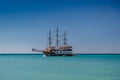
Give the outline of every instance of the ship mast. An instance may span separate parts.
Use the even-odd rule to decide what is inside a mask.
[[[52,45],[51,38],[51,31],[49,29],[49,47],[53,46]]]
[[[64,45],[65,47],[67,43],[66,32],[67,31],[64,31]]]
[[[59,37],[58,33],[58,31],[59,33],[58,28],[56,28],[56,48],[58,51],[59,41],[58,37]]]

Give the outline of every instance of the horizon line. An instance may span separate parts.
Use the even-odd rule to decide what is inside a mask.
[[[0,55],[13,55],[11,54],[16,55],[42,55],[44,53],[0,53]],[[78,54],[120,54],[120,53],[72,53],[77,55]]]

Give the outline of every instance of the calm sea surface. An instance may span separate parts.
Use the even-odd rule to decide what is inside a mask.
[[[80,54],[82,55],[78,55],[71,57],[43,57],[43,55],[0,55],[0,80],[120,80],[120,55],[95,55],[97,54],[91,55],[84,55]]]

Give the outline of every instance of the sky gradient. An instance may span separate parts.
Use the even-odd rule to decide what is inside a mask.
[[[31,48],[43,49],[47,47],[47,35],[49,30],[53,30],[53,35],[54,37],[56,27],[60,28],[60,32],[62,32],[65,30],[68,34],[68,43],[73,46],[73,49],[75,53],[120,53],[120,1],[118,0],[0,0],[0,53],[28,53],[32,52]]]

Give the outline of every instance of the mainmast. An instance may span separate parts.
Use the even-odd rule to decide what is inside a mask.
[[[64,30],[64,46],[66,46],[67,42],[66,33]]]
[[[56,48],[58,51],[59,42],[59,38],[58,40],[59,35],[58,32],[59,34],[58,28],[56,28]]]
[[[53,46],[52,45],[51,38],[51,31],[49,29],[49,47]]]

